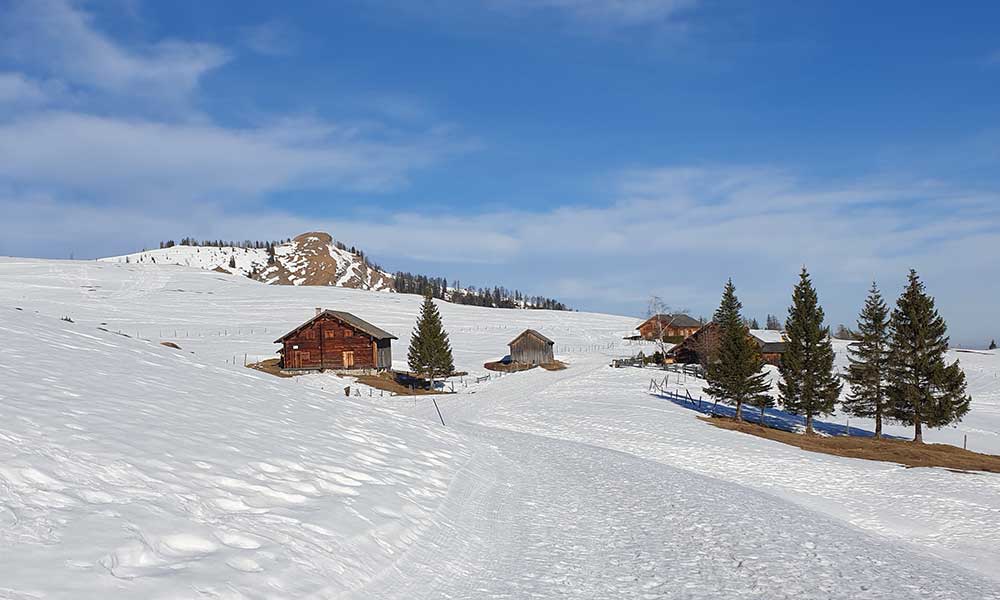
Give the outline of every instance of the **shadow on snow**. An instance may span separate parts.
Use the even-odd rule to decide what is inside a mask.
[[[680,407],[707,415],[715,415],[724,417],[735,418],[736,407],[720,403],[716,404],[711,400],[694,399],[672,392],[649,392],[654,396],[665,399]],[[764,412],[764,425],[776,429],[797,433],[805,430],[805,417],[794,415],[776,408],[767,408]],[[848,428],[846,424],[819,421],[814,418],[813,425],[814,430],[822,435],[837,436],[849,435],[853,437],[874,437],[874,433],[869,430],[853,427]],[[761,413],[759,408],[744,405],[742,411],[743,421],[754,424],[760,424]],[[896,439],[905,439],[901,437],[883,434],[883,438]]]

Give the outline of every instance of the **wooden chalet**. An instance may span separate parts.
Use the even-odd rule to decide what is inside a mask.
[[[667,359],[677,363],[695,364],[701,362],[700,355],[708,344],[712,344],[711,337],[717,335],[718,326],[710,321],[667,352]],[[781,332],[772,330],[749,330],[748,334],[758,345],[764,362],[772,365],[779,366],[787,345]]]
[[[284,370],[317,370],[328,369],[347,372],[380,371],[392,369],[391,341],[399,338],[349,313],[317,308],[315,316],[278,339],[274,342],[282,344],[280,366]]]
[[[515,338],[509,344],[511,361],[515,363],[533,365],[550,364],[554,362],[554,341],[532,329],[527,329]]]
[[[654,341],[658,339],[679,341],[697,332],[702,326],[701,322],[685,314],[658,314],[651,317],[636,327],[637,333],[631,338]]]

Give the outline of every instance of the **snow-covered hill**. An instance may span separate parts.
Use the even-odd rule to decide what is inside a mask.
[[[343,395],[351,380],[325,373],[282,379],[244,368],[242,360],[274,355],[276,337],[311,316],[316,306],[350,311],[399,336],[392,351],[401,368],[421,298],[343,288],[268,286],[239,275],[153,264],[0,259],[0,598],[475,598],[479,597],[670,598],[766,597],[771,598],[1000,598],[999,476],[962,474],[827,456],[708,426],[695,413],[646,393],[649,371],[607,367],[610,357],[633,354],[637,346],[620,339],[637,323],[633,318],[576,312],[504,310],[440,303],[458,367],[471,375],[453,380],[458,394],[437,399],[448,426],[442,427],[428,399]],[[484,362],[504,355],[507,341],[529,326],[556,340],[557,357],[571,364],[564,372],[531,371],[475,383]],[[961,428],[996,431],[998,356],[961,354],[976,402]]]
[[[377,291],[394,291],[391,275],[369,265],[363,257],[337,247],[330,234],[322,232],[309,232],[294,238],[290,243],[275,245],[273,261],[265,248],[194,246],[183,245],[100,259],[106,262],[134,264],[178,265],[243,275],[269,284],[319,286],[334,286]]]

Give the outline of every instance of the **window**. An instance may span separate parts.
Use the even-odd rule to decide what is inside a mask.
[[[306,351],[307,352],[299,352],[299,357],[300,361],[304,362],[308,362],[310,359],[310,353]]]
[[[336,330],[332,329],[328,329],[324,331],[324,338],[329,339],[335,338],[336,332]]]
[[[315,339],[315,331],[310,329],[311,330],[306,330],[303,335],[303,339],[311,340]]]
[[[349,337],[353,336],[353,331],[349,329],[346,329],[344,332],[344,336],[347,337]]]
[[[353,351],[344,351],[343,354],[343,365],[346,369],[354,366],[354,355]]]

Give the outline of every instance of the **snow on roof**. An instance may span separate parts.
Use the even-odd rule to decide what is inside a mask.
[[[751,329],[750,334],[757,339],[765,343],[777,343],[784,342],[785,340],[782,332],[778,330]]]

